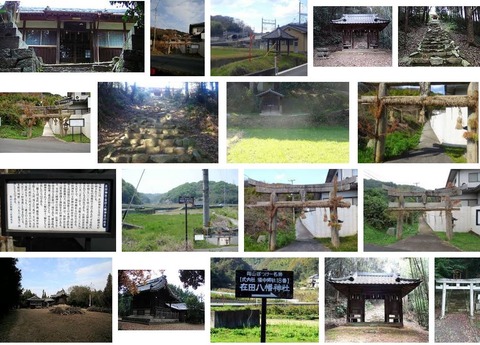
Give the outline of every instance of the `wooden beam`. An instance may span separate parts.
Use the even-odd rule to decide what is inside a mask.
[[[459,211],[460,209],[459,207],[455,207],[447,208],[445,206],[441,207],[432,208],[428,207],[413,207],[409,208],[405,207],[397,207],[389,208],[386,210],[393,212],[412,211],[426,211],[424,212],[431,211],[443,211],[448,210],[455,211]]]
[[[307,207],[316,208],[326,208],[331,206],[331,200],[309,200],[304,202],[300,201],[278,201],[274,204],[276,208],[290,208],[294,207],[299,208],[309,208]],[[257,202],[256,204],[246,205],[247,208],[251,208],[270,207],[272,202],[268,201],[264,201],[262,202]],[[351,204],[345,201],[338,201],[338,207],[345,208],[350,208]]]
[[[334,186],[333,182],[329,183],[319,184],[297,185],[287,184],[270,184],[258,181],[252,179],[248,179],[248,184],[255,187],[256,192],[269,194],[273,192],[280,194],[284,194],[299,193],[304,191],[308,193],[321,193],[330,192]],[[357,181],[355,177],[351,177],[343,180],[337,183],[337,191],[347,191],[352,189],[352,185]]]
[[[410,105],[429,106],[452,107],[475,107],[479,101],[476,98],[468,96],[430,96],[426,97],[414,96],[361,96],[357,102],[361,104],[372,104],[377,103],[379,99],[383,105]]]

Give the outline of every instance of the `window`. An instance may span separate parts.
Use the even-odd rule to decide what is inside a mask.
[[[472,172],[474,173],[469,173],[468,176],[468,182],[480,182],[479,175],[479,173],[477,172]]]
[[[101,47],[112,48],[119,48],[123,47],[124,41],[124,37],[123,32],[117,31],[102,31],[104,32],[99,32],[98,37],[99,46]]]
[[[57,43],[57,32],[53,30],[37,29],[26,30],[25,37],[26,43],[29,45],[56,45]]]
[[[476,225],[480,225],[480,210],[476,210]]]

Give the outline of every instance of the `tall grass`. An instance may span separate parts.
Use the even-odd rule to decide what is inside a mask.
[[[185,251],[185,239],[186,235],[185,226],[185,216],[181,214],[175,215],[156,215],[134,214],[128,214],[124,222],[144,227],[141,229],[122,230],[122,247],[123,251]],[[202,227],[203,221],[201,214],[187,214],[188,230],[187,234],[188,238],[188,246],[189,250],[193,248],[193,229]]]

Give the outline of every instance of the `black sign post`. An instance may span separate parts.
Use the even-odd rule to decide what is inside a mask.
[[[248,298],[262,298],[261,323],[261,337],[260,341],[263,343],[266,342],[266,324],[267,298],[288,299],[293,299],[293,271],[288,271],[246,270],[237,270],[236,273],[235,298],[239,298],[243,297]]]
[[[179,199],[178,203],[182,204],[183,202],[185,209],[185,250],[188,251],[188,216],[187,218],[188,212],[188,203],[191,203],[193,206],[194,201],[194,197],[180,196]]]

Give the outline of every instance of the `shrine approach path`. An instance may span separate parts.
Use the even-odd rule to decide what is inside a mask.
[[[480,329],[473,326],[476,322],[477,326],[480,321],[478,315],[472,321],[466,313],[447,313],[443,319],[440,319],[440,311],[437,311],[435,321],[435,342],[450,343],[476,343],[480,342]]]

